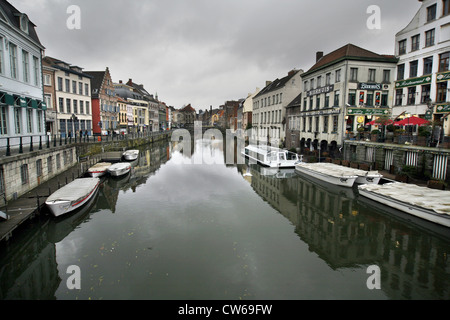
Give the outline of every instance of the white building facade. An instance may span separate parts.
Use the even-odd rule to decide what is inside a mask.
[[[42,75],[41,59],[44,48],[40,42],[35,30],[35,25],[28,19],[27,15],[18,11],[6,1],[1,1],[0,6],[0,137],[9,138],[11,144],[16,146],[21,136],[23,143],[28,143],[31,139],[37,143],[40,137],[45,137],[45,117],[46,105],[43,98]],[[1,139],[1,145],[5,146],[7,139]]]
[[[450,121],[447,115],[450,111],[449,87],[450,73],[449,65],[450,51],[450,0],[423,0],[420,9],[407,26],[396,34],[396,45],[395,54],[399,59],[397,71],[395,90],[395,103],[392,111],[394,117],[404,114],[413,115],[431,120],[443,120],[443,127],[446,135],[450,135]]]
[[[253,97],[252,126],[252,139],[260,143],[267,144],[277,147],[284,144],[285,140],[286,122],[286,106],[301,92],[302,88],[301,75],[304,70],[292,70],[286,76],[281,79],[277,79],[271,82],[266,82],[266,86]]]

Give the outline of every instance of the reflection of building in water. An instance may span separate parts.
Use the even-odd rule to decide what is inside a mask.
[[[251,185],[256,192],[274,208],[294,224],[296,232],[303,241],[309,245],[310,250],[316,253],[333,269],[346,268],[365,268],[370,265],[378,265],[381,270],[381,288],[386,295],[393,299],[450,299],[450,264],[447,257],[450,251],[449,237],[443,238],[406,222],[394,220],[390,215],[385,216],[376,212],[370,207],[364,207],[357,201],[353,189],[334,186],[306,179],[299,175],[286,179],[279,179],[272,175],[264,175],[263,171],[244,165],[239,167],[241,174],[251,172]]]

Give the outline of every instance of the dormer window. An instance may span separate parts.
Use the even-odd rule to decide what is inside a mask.
[[[20,17],[20,27],[22,31],[28,34],[28,28],[29,22],[28,17],[24,14],[23,13]]]

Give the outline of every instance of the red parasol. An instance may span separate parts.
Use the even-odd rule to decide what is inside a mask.
[[[430,123],[430,122],[424,119],[417,117],[411,116],[413,117],[406,118],[402,120],[395,122],[394,124],[399,126],[412,125],[425,125]]]

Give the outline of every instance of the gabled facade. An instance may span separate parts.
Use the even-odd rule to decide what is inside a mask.
[[[395,117],[405,113],[425,118],[429,120],[443,120],[444,133],[450,136],[450,121],[446,116],[450,111],[449,83],[450,77],[449,61],[450,57],[450,0],[423,0],[420,8],[409,24],[402,30],[396,34],[396,40],[395,54],[399,58],[395,86],[395,104],[393,110],[393,116]]]
[[[257,94],[253,98],[252,125],[252,138],[260,142],[270,144],[277,147],[285,143],[286,106],[300,93],[302,88],[301,77],[303,70],[291,70],[286,77],[272,81],[266,81],[266,86]]]
[[[84,72],[92,77],[91,93],[92,103],[92,111],[93,131],[94,135],[118,133],[119,131],[119,111],[117,105],[117,99],[113,82],[108,67],[107,67],[105,71],[90,71]]]
[[[35,142],[46,133],[45,120],[46,105],[43,99],[42,74],[41,60],[44,48],[37,35],[35,27],[26,14],[19,11],[6,1],[0,1],[0,119],[0,136],[12,138],[11,144],[17,144],[19,137],[24,138],[23,143],[29,142],[32,136]]]
[[[242,124],[242,129],[245,130],[252,126],[252,122],[253,102],[254,97],[261,91],[257,87],[254,93],[248,93],[248,95],[243,104],[243,108],[242,113],[243,113]]]
[[[147,102],[148,108],[148,124],[146,130],[153,131],[159,131],[159,101],[151,94],[146,90],[142,84],[138,84],[134,83],[132,79],[128,79],[130,80],[125,84],[133,88],[134,92],[135,92],[141,95],[143,100]]]
[[[84,73],[81,67],[71,65],[61,60],[46,56],[43,58],[44,78],[44,95],[48,101],[54,96],[54,104],[49,113],[53,131],[57,136],[68,137],[80,136],[81,131],[83,136],[84,134],[92,135],[91,93],[90,91],[91,85],[91,76]],[[48,81],[52,82],[52,77],[54,82],[54,86],[48,85]]]

